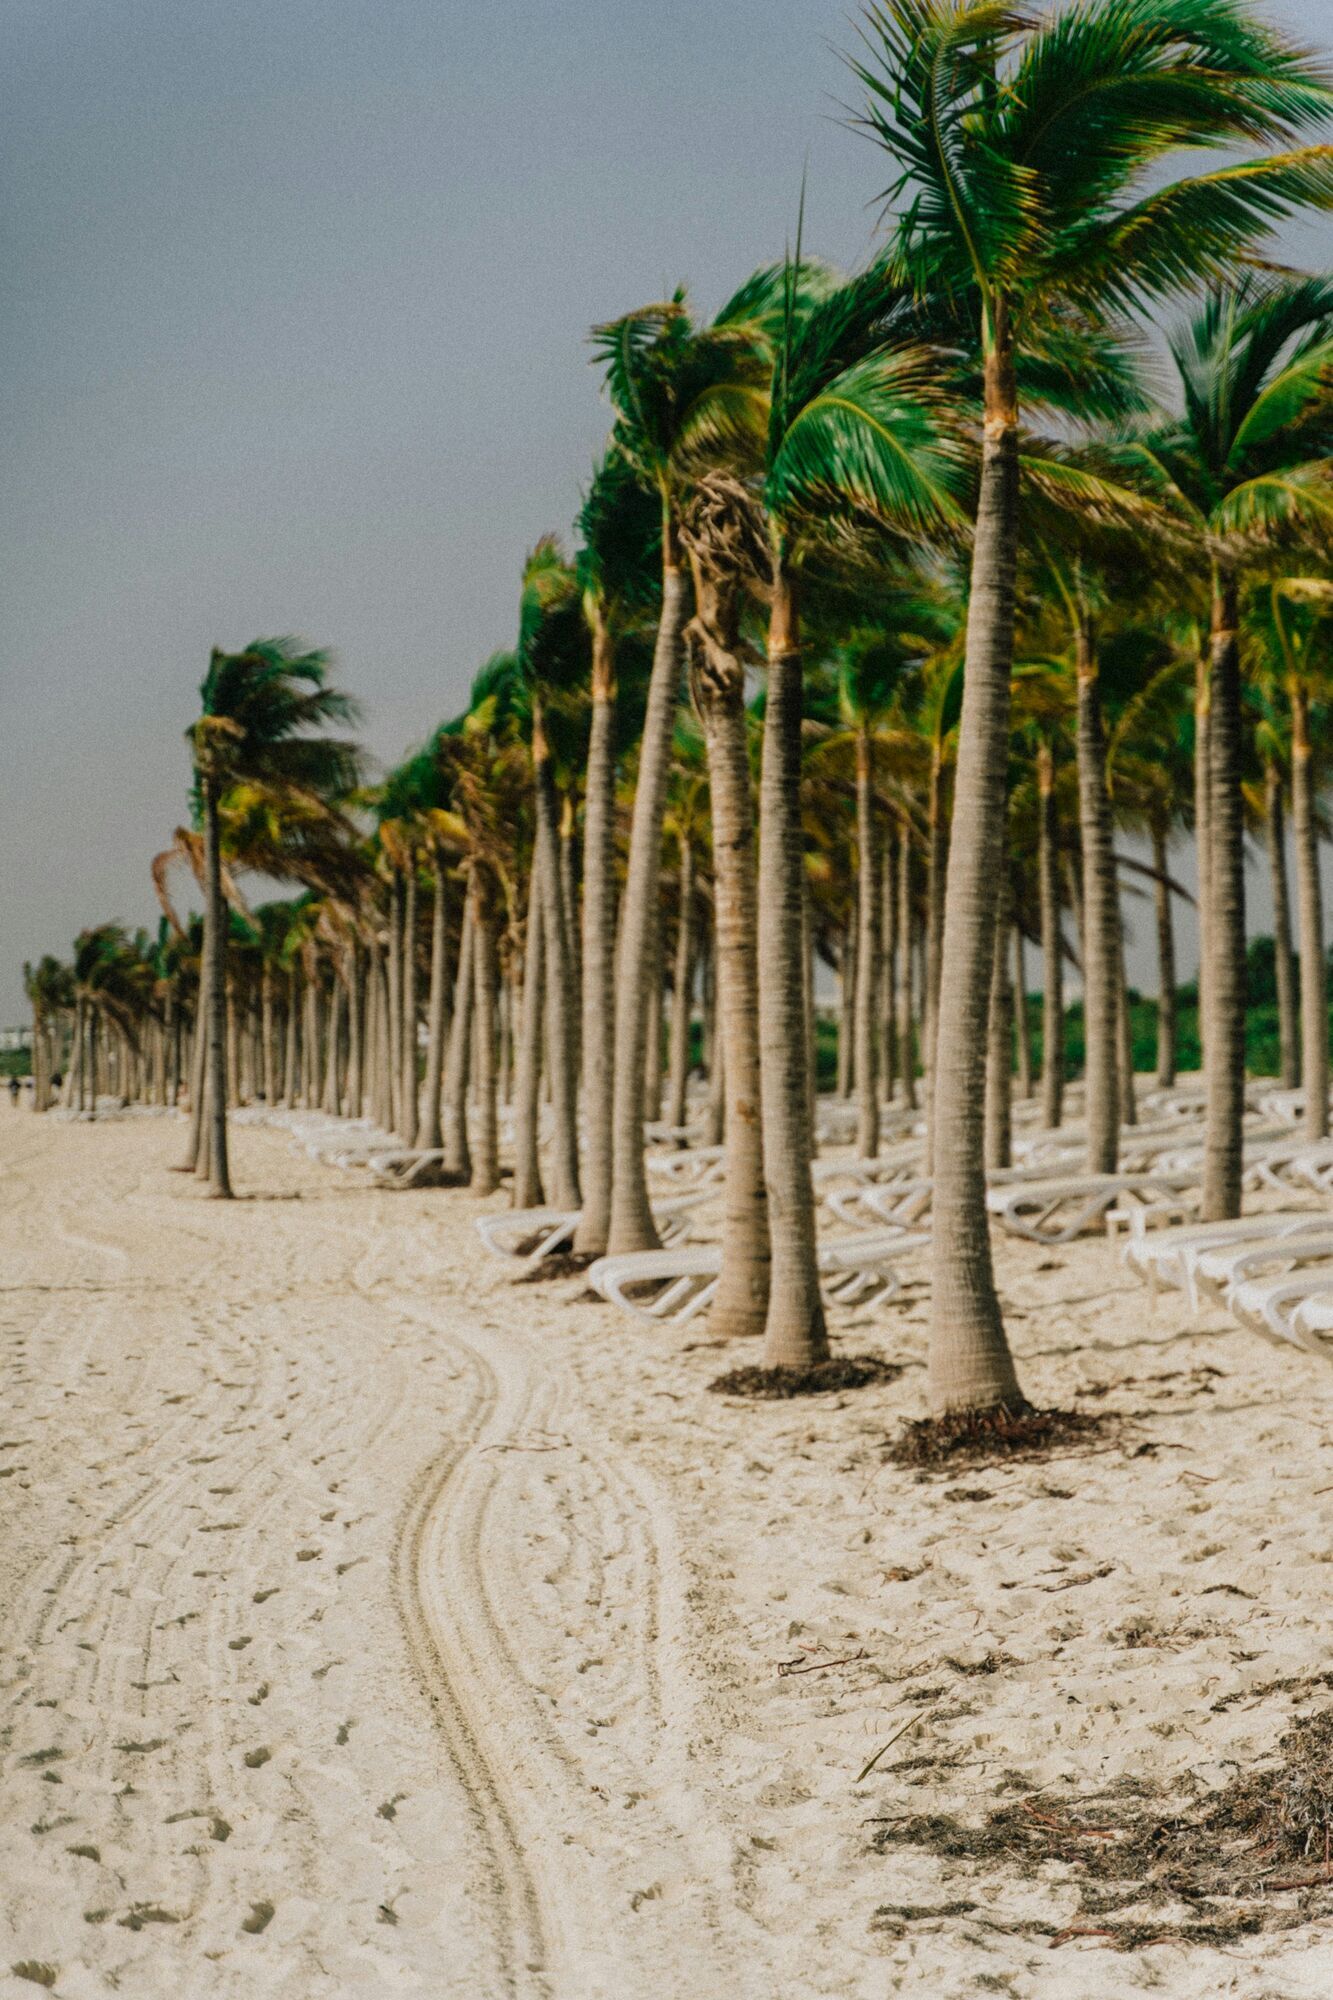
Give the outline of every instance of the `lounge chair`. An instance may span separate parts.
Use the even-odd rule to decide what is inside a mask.
[[[1152,1171],[1147,1173],[1090,1175],[995,1185],[987,1189],[986,1208],[1008,1232],[1048,1245],[1065,1244],[1102,1222],[1127,1221],[1136,1207],[1151,1208],[1155,1220],[1183,1219],[1197,1204],[1199,1181],[1197,1174]]]
[[[1328,1228],[1328,1217],[1312,1211],[1299,1214],[1284,1213],[1252,1216],[1190,1226],[1148,1234],[1141,1213],[1132,1218],[1130,1235],[1122,1256],[1130,1269],[1146,1281],[1152,1301],[1161,1285],[1186,1290],[1192,1310],[1198,1310],[1198,1270],[1202,1259],[1233,1252]],[[1210,1274],[1221,1268],[1210,1263]]]
[[[497,1256],[515,1258],[531,1264],[568,1246],[577,1228],[581,1211],[542,1206],[523,1209],[498,1210],[475,1217],[475,1226],[487,1248]],[[653,1202],[652,1211],[655,1224],[667,1244],[680,1242],[689,1232],[692,1218],[689,1212],[705,1199],[707,1190],[697,1188]]]
[[[659,1323],[683,1324],[708,1307],[716,1290],[721,1271],[721,1244],[703,1244],[600,1259],[588,1270],[588,1282],[609,1301],[635,1316]],[[884,1305],[902,1289],[895,1261],[930,1242],[925,1234],[897,1229],[884,1229],[821,1244],[816,1251],[824,1295],[831,1304],[861,1303],[872,1297],[877,1308]],[[628,1297],[628,1287],[661,1286],[650,1298]]]

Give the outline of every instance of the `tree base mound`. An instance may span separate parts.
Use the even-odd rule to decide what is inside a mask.
[[[804,1395],[825,1394],[892,1382],[902,1374],[902,1367],[873,1355],[852,1355],[829,1358],[808,1368],[788,1366],[767,1367],[749,1365],[726,1372],[708,1385],[710,1392],[756,1399],[785,1399]]]
[[[914,1468],[950,1470],[964,1464],[975,1465],[1017,1459],[1040,1459],[1060,1450],[1088,1442],[1108,1431],[1108,1418],[1084,1412],[1037,1408],[1025,1404],[997,1406],[985,1411],[966,1411],[909,1421],[886,1449],[886,1456],[895,1463]]]

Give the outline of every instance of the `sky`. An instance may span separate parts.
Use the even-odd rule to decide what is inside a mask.
[[[886,162],[840,113],[855,87],[838,54],[855,43],[847,0],[508,0],[504,8],[411,0],[7,0],[0,9],[0,221],[6,288],[0,380],[0,552],[0,1026],[23,1018],[20,966],[96,921],[155,922],[148,863],[186,815],[187,727],[211,647],[287,632],[336,650],[339,679],[365,702],[365,740],[389,762],[459,707],[476,666],[514,636],[519,565],[540,533],[568,528],[609,421],[586,344],[589,326],[687,282],[701,309],[713,309],[755,265],[783,254],[808,161],[807,243],[849,265],[870,250]],[[1276,18],[1333,45],[1333,0],[1283,1]],[[1328,232],[1303,229],[1287,252],[1328,262]]]

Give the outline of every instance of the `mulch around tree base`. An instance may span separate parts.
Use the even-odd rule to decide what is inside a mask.
[[[981,1412],[967,1411],[909,1421],[885,1450],[888,1460],[914,1468],[949,1470],[965,1464],[975,1465],[1017,1459],[1038,1459],[1107,1434],[1113,1423],[1108,1418],[1084,1412],[1037,1408],[1025,1404],[997,1407]]]
[[[781,1399],[849,1390],[896,1380],[903,1372],[902,1367],[873,1355],[836,1356],[807,1368],[784,1366],[767,1368],[753,1364],[729,1371],[708,1384],[711,1392],[757,1399]]]
[[[557,1252],[540,1259],[518,1274],[512,1281],[516,1284],[531,1284],[559,1280],[582,1274],[597,1260],[597,1253]]]

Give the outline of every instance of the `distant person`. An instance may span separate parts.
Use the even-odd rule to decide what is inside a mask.
[[[9,1077],[8,1087],[11,1107],[17,1107],[21,1088],[20,1081],[16,1074]]]

